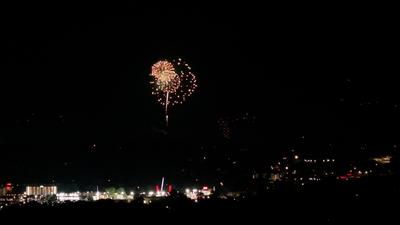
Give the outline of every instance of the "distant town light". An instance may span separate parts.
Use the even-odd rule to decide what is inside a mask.
[[[380,164],[389,164],[391,162],[392,156],[382,156],[384,157],[379,157],[373,158],[374,161]]]

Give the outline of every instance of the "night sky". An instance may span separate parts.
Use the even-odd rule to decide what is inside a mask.
[[[400,148],[400,98],[396,76],[398,72],[394,57],[398,48],[397,27],[391,14],[357,8],[340,11],[326,8],[316,11],[311,9],[299,10],[294,7],[277,7],[254,9],[203,9],[152,7],[142,8],[131,5],[66,6],[54,5],[51,11],[48,5],[8,5],[1,8],[8,13],[1,13],[0,59],[0,166],[0,184],[5,180],[24,183],[37,182],[85,183],[89,184],[111,182],[131,184],[152,182],[165,175],[174,182],[194,178],[184,172],[202,163],[194,163],[206,153],[209,158],[245,148],[247,156],[261,165],[293,149],[311,154],[329,153],[348,160],[371,154],[382,154]],[[196,73],[199,87],[187,102],[171,109],[169,128],[165,128],[162,106],[158,105],[149,85],[151,65],[161,59],[179,57],[185,59]],[[222,118],[242,118],[246,113],[254,119],[249,125],[232,127],[236,135],[225,141],[216,122]]]

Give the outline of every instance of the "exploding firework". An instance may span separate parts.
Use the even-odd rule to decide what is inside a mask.
[[[151,73],[150,75],[152,78],[151,82],[152,86],[152,94],[156,96],[159,103],[165,107],[166,123],[168,127],[168,107],[185,102],[188,97],[191,96],[194,91],[197,87],[196,76],[192,73],[191,68],[186,62],[179,58],[178,60],[166,61],[168,60],[162,60],[156,63],[152,67]]]
[[[179,88],[180,84],[180,79],[178,75],[175,71],[173,64],[167,61],[160,61],[158,62],[152,66],[152,70],[151,75],[154,76],[155,82],[156,91],[173,93]]]

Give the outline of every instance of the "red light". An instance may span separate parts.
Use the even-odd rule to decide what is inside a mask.
[[[11,191],[12,188],[12,184],[10,183],[6,183],[6,191]]]
[[[159,192],[159,185],[156,185],[156,192]]]
[[[172,191],[172,185],[169,185],[168,188],[168,192],[171,193]]]

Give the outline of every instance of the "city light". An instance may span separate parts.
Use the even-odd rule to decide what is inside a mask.
[[[374,161],[380,164],[387,164],[391,163],[392,156],[381,156],[383,157],[379,157],[373,158]]]
[[[43,196],[57,194],[57,187],[55,186],[45,186],[42,185],[38,186],[27,186],[26,189],[26,194],[30,196],[33,195],[39,195]]]
[[[57,196],[57,200],[62,202],[67,201],[79,201],[80,199],[80,194],[77,192],[73,192],[75,193],[59,193],[55,196]]]

